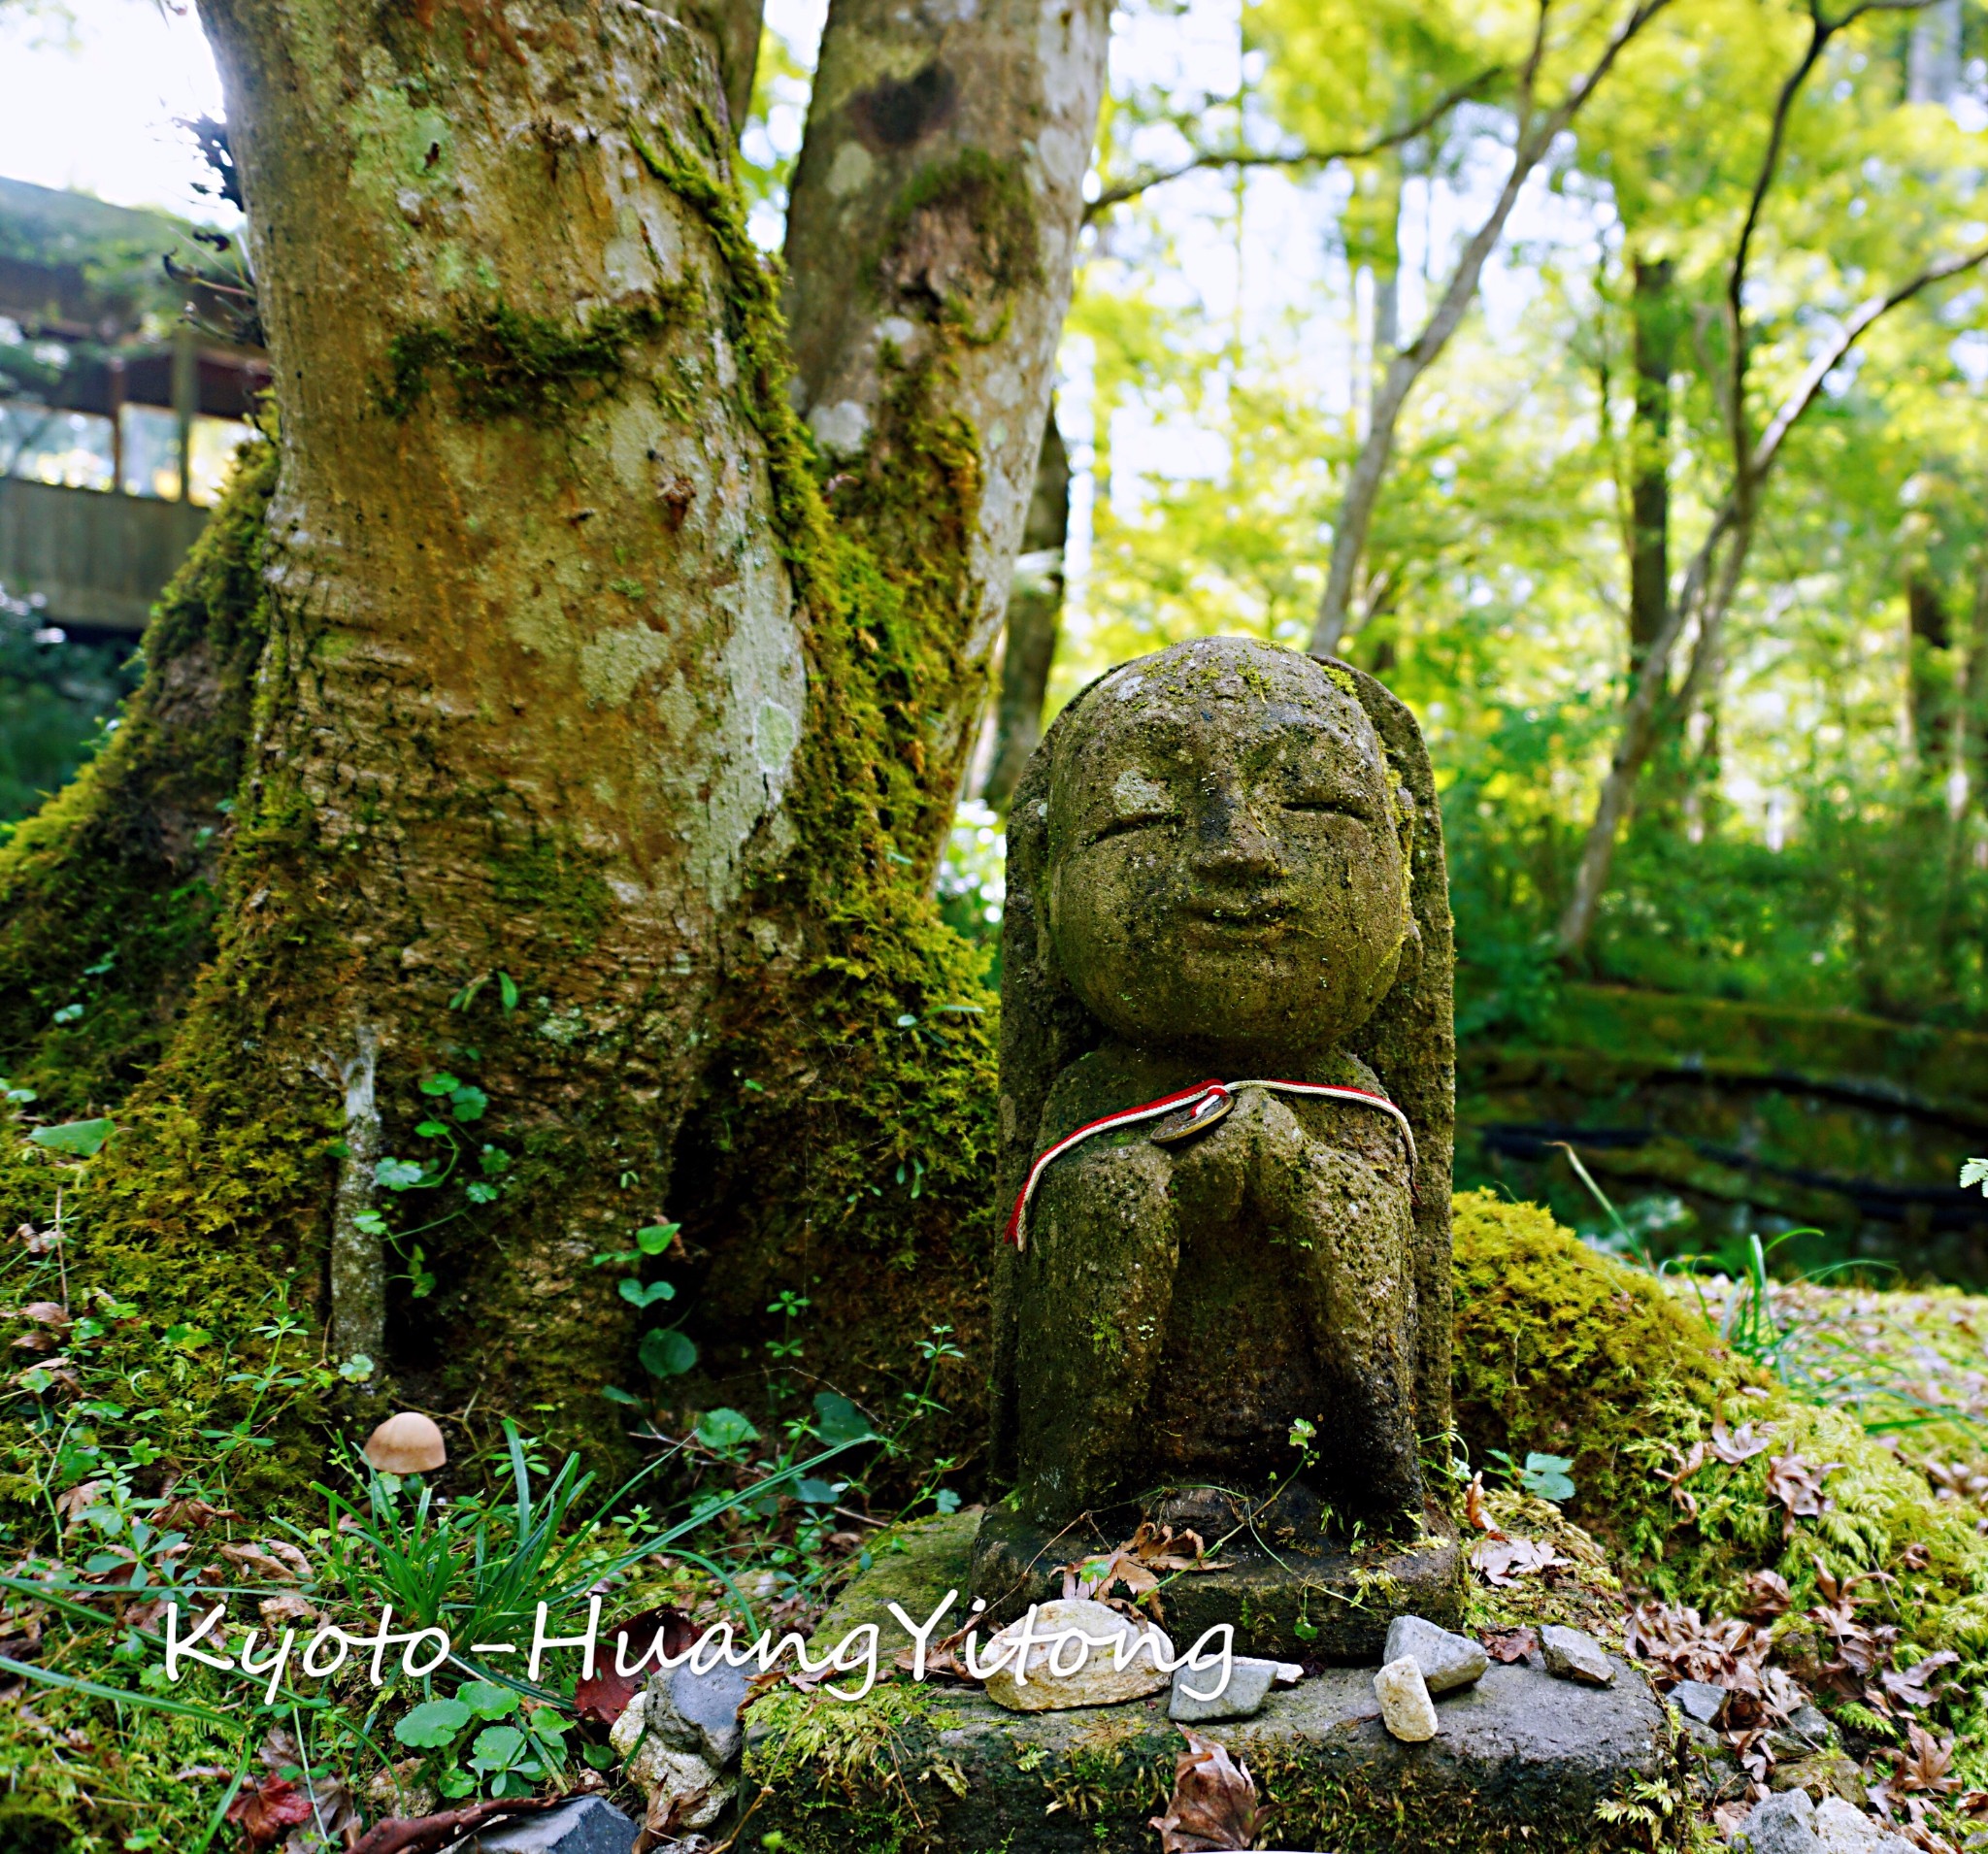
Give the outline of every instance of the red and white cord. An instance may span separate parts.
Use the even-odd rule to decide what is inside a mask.
[[[1019,1249],[1025,1247],[1025,1213],[1044,1172],[1056,1159],[1092,1136],[1163,1116],[1185,1108],[1189,1110],[1189,1125],[1207,1115],[1242,1089],[1258,1088],[1306,1097],[1343,1100],[1375,1108],[1390,1115],[1399,1125],[1407,1142],[1411,1176],[1416,1160],[1412,1129],[1406,1113],[1393,1102],[1370,1091],[1338,1085],[1272,1079],[1248,1079],[1230,1082],[1211,1080],[1192,1085],[1135,1108],[1101,1117],[1077,1129],[1036,1158],[1019,1192],[1007,1230],[1007,1240]]]

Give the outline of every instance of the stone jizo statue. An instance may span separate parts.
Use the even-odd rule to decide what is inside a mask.
[[[1453,1110],[1449,921],[1434,784],[1413,717],[1375,680],[1348,667],[1239,639],[1183,645],[1110,672],[1065,710],[1033,758],[1011,810],[1000,1109],[1011,1240],[996,1304],[996,1470],[1013,1480],[1016,1510],[989,1523],[1056,1536],[1088,1515],[1101,1538],[1144,1516],[1217,1525],[1227,1510],[1299,1550],[1414,1536],[1435,1519],[1419,1461],[1448,1430],[1449,1191]]]

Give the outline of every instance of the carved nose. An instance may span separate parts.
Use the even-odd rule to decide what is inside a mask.
[[[1242,801],[1231,793],[1217,796],[1205,813],[1191,865],[1196,874],[1209,878],[1233,881],[1255,880],[1283,874],[1274,843]]]

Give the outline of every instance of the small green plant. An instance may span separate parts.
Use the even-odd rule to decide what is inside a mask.
[[[1558,1505],[1573,1499],[1577,1491],[1571,1474],[1574,1459],[1534,1451],[1528,1453],[1523,1463],[1518,1465],[1507,1451],[1493,1449],[1487,1452],[1509,1484],[1529,1496]]]
[[[382,1157],[374,1164],[374,1183],[397,1199],[410,1193],[439,1191],[453,1181],[460,1181],[463,1202],[448,1211],[411,1227],[397,1227],[381,1209],[360,1211],[353,1221],[360,1231],[385,1240],[401,1259],[412,1294],[417,1300],[432,1294],[437,1283],[421,1244],[414,1239],[493,1202],[501,1195],[513,1160],[508,1150],[487,1142],[473,1141],[466,1129],[482,1119],[489,1106],[486,1092],[446,1071],[429,1074],[419,1084],[426,1109],[414,1128],[415,1137],[431,1143],[429,1153],[421,1158]],[[470,1169],[470,1144],[475,1143],[475,1175],[462,1176]]]
[[[452,1698],[427,1700],[412,1708],[394,1727],[394,1738],[402,1744],[426,1753],[421,1773],[445,1799],[458,1800],[481,1791],[494,1798],[528,1795],[538,1784],[563,1776],[566,1767],[565,1723],[551,1706],[533,1703],[513,1687],[476,1678],[459,1686]]]

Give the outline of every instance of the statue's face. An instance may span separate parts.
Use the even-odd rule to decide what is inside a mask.
[[[1408,812],[1398,805],[1381,745],[1360,703],[1311,660],[1263,645],[1224,639],[1182,647],[1120,673],[1089,693],[1057,745],[1049,796],[1048,929],[1059,965],[1081,1002],[1113,1032],[1135,1044],[1247,1060],[1329,1048],[1367,1019],[1392,983],[1409,918],[1407,898]]]

